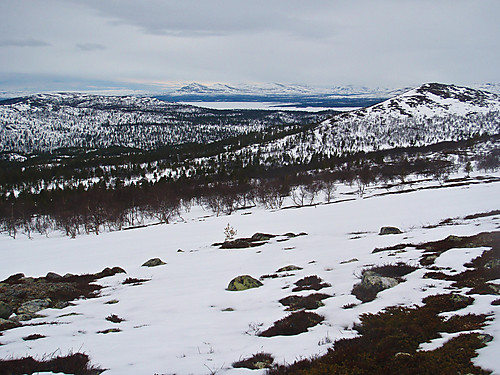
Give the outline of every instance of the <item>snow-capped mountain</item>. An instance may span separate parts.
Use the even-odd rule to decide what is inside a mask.
[[[327,87],[314,87],[306,85],[273,83],[269,84],[225,84],[219,83],[209,84],[191,83],[169,92],[164,93],[173,97],[179,96],[196,95],[205,97],[216,96],[242,96],[247,97],[251,96],[258,97],[274,96],[283,97],[332,97],[330,98],[343,97],[374,98],[388,98],[406,91],[407,89],[384,88],[378,87],[373,88],[351,85]]]
[[[325,157],[337,156],[364,151],[374,151],[400,147],[423,146],[445,141],[457,141],[471,138],[480,134],[500,134],[500,96],[480,90],[436,83],[428,83],[373,106],[337,115],[302,133],[291,135],[264,145],[252,145],[253,151],[258,151],[262,161],[271,160],[287,161],[291,163],[308,163],[315,154]],[[246,154],[248,150],[243,150],[241,154]]]
[[[0,102],[0,151],[8,151],[26,153],[52,150],[64,147],[100,148],[113,146],[138,148],[148,150],[167,145],[187,143],[207,143],[264,129],[268,126],[316,122],[327,117],[325,115],[272,111],[250,114],[244,111],[216,111],[182,104],[170,103],[153,98],[141,98],[130,96],[103,96],[74,93],[61,93],[57,94],[40,94],[7,100]]]

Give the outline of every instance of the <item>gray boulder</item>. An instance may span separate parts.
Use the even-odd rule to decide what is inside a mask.
[[[394,278],[381,276],[374,272],[370,271],[366,271],[363,275],[362,279],[361,284],[364,288],[377,292],[396,286],[399,282]]]
[[[145,262],[142,266],[145,267],[154,267],[166,264],[167,263],[163,262],[160,258],[152,258]]]
[[[399,234],[403,233],[402,232],[399,228],[390,226],[383,226],[385,227],[381,227],[379,234],[380,235]]]
[[[1,301],[0,302],[0,318],[3,319],[8,319],[10,315],[14,312],[12,308],[7,304]]]

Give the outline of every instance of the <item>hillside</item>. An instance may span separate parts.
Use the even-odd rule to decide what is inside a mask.
[[[94,274],[108,267],[119,266],[128,273],[103,273],[96,281],[98,295],[65,304],[56,302],[57,294],[33,315],[13,314],[8,322],[18,322],[16,328],[5,330],[0,337],[2,359],[8,360],[28,355],[42,361],[80,351],[88,355],[92,364],[107,370],[104,374],[263,374],[271,362],[281,366],[312,356],[323,356],[333,347],[351,347],[350,354],[357,353],[347,368],[353,372],[365,365],[378,369],[388,364],[399,373],[402,360],[409,370],[421,363],[432,365],[433,373],[449,373],[500,374],[497,356],[500,338],[498,287],[498,243],[471,237],[483,232],[498,231],[499,218],[497,200],[500,185],[497,177],[474,175],[470,185],[441,184],[425,180],[414,183],[411,191],[386,190],[383,186],[373,186],[364,197],[355,198],[352,187],[340,184],[334,200],[308,207],[268,210],[258,207],[243,209],[230,215],[217,216],[195,206],[175,223],[91,236],[82,235],[73,240],[54,234],[48,236],[36,235],[33,239],[0,237],[2,256],[0,295],[7,302],[22,299],[30,285],[46,285],[49,279],[62,287],[81,274]],[[357,351],[359,338],[369,333],[359,325],[388,307],[414,309],[435,300],[444,315],[429,315],[430,310],[407,310],[427,313],[414,316],[415,321],[398,320],[394,326],[381,324],[375,328],[392,334],[383,337],[371,335],[370,347]],[[353,295],[354,286],[360,283],[364,271],[379,266],[395,265],[405,263],[403,276],[385,279],[388,288],[379,292],[372,301]],[[280,320],[295,314],[306,296],[313,296],[313,303],[305,306],[306,316],[316,319],[301,333],[284,330],[275,334],[268,330]],[[213,244],[224,241],[224,228],[229,224],[237,231],[236,238],[249,238],[258,232],[278,235],[274,237],[260,234],[256,247],[225,249]],[[261,281],[261,287],[238,291],[227,290],[230,280],[241,275],[249,275]],[[269,362],[262,362],[260,371],[235,366],[258,353],[268,353]],[[404,233],[379,236],[380,227],[396,226]],[[141,266],[146,260],[158,257],[166,264],[151,267]],[[467,278],[474,267],[483,267],[483,273],[474,273],[474,291]],[[493,245],[497,259],[484,258],[480,263],[470,261],[489,253]],[[318,277],[321,281],[308,288],[307,277]],[[372,350],[384,346],[389,349],[371,357]]]
[[[163,146],[190,143],[204,144],[256,132],[266,133],[266,130],[275,127],[282,128],[319,122],[333,112],[314,113],[283,111],[248,111],[242,110],[220,111],[167,102],[152,98],[102,96],[74,93],[42,94],[0,101],[0,152],[28,153],[53,151],[62,148],[98,148],[123,147],[153,150]]]
[[[371,107],[328,117],[306,126],[300,122],[315,118],[303,113],[212,111],[145,98],[113,98],[73,94],[39,95],[7,101],[0,105],[8,125],[1,129],[15,145],[34,151],[40,141],[49,151],[95,135],[95,147],[129,145],[153,147],[163,134],[185,134],[188,143],[152,150],[75,149],[27,156],[4,152],[0,165],[0,374],[23,373],[126,374],[265,374],[269,375],[314,374],[500,374],[497,354],[500,349],[500,230],[500,170],[499,96],[487,92],[450,85],[427,84]],[[223,139],[224,129],[237,136]],[[209,122],[214,127],[203,133]]]
[[[370,107],[336,115],[318,125],[299,134],[293,135],[262,145],[257,145],[250,147],[254,152],[258,150],[262,162],[268,161],[280,163],[308,163],[314,158],[328,158],[357,153],[406,147],[419,147],[446,141],[457,141],[469,139],[482,134],[500,134],[500,96],[484,91],[444,84],[430,83]],[[248,152],[244,149],[242,155]]]

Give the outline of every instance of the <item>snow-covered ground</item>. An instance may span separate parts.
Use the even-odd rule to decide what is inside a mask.
[[[183,216],[186,221],[125,231],[79,236],[75,239],[59,236],[12,239],[6,236],[0,237],[0,280],[19,272],[32,276],[43,276],[48,272],[81,274],[98,272],[107,267],[120,266],[128,272],[98,280],[105,287],[98,298],[76,301],[74,305],[61,310],[51,309],[42,311],[46,316],[32,322],[57,322],[61,324],[27,326],[6,331],[0,338],[0,357],[7,358],[31,355],[40,358],[46,353],[65,354],[80,351],[88,353],[92,363],[108,370],[106,374],[253,374],[262,372],[230,367],[233,362],[259,352],[272,353],[278,363],[289,363],[299,358],[325,353],[335,339],[353,337],[357,334],[352,328],[361,313],[379,311],[387,306],[421,304],[423,297],[444,292],[451,282],[421,278],[426,271],[424,267],[406,276],[407,281],[380,293],[374,301],[362,304],[350,293],[364,267],[403,261],[416,266],[422,251],[408,247],[404,253],[387,251],[371,254],[374,249],[403,243],[418,243],[442,239],[450,235],[469,235],[500,228],[500,215],[462,221],[452,226],[427,227],[443,220],[499,209],[500,182],[487,183],[376,196],[374,191],[362,197],[314,206],[270,211],[259,208],[246,209],[229,216],[216,217],[198,207]],[[316,312],[326,318],[323,323],[298,336],[258,337],[255,330],[263,330],[288,314],[278,300],[292,294],[291,287],[298,279],[315,274],[332,285],[320,291],[333,295]],[[494,296],[474,295],[475,301],[465,312],[491,313],[493,318],[484,331],[494,337],[473,362],[500,375],[500,306],[491,306]],[[247,237],[257,232],[278,234],[307,232],[306,236],[297,237],[281,242],[279,237],[260,247],[224,251],[210,244],[224,241],[224,229],[228,223],[238,231],[237,237]],[[238,292],[226,291],[229,281],[239,275],[247,274],[257,278],[292,264],[304,268],[291,276],[264,280],[262,287]],[[486,248],[453,250],[445,253],[435,261],[440,266],[462,271],[463,264],[480,255]],[[378,236],[380,226],[398,226],[404,234]],[[144,261],[157,256],[168,264],[152,268],[141,267]],[[126,277],[150,279],[138,286],[121,285]],[[105,320],[112,313],[126,320],[115,325]],[[34,341],[23,341],[22,337],[37,333],[47,337]],[[111,328],[120,328],[121,332],[105,334],[96,333]],[[422,349],[434,348],[440,341],[423,345]],[[341,307],[352,303],[359,304],[350,310]],[[339,187],[337,194],[350,189]],[[111,300],[119,300],[117,304],[105,304]],[[293,294],[310,294],[306,291]]]

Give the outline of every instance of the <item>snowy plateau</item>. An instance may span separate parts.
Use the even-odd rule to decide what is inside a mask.
[[[39,312],[40,316],[19,327],[2,332],[0,350],[2,359],[29,356],[40,359],[47,356],[83,352],[89,355],[92,363],[106,369],[105,374],[261,374],[265,371],[231,367],[234,362],[260,352],[271,353],[276,363],[292,363],[297,359],[326,353],[334,341],[359,335],[353,328],[363,313],[376,313],[387,307],[420,305],[426,296],[452,292],[465,296],[470,289],[453,287],[453,282],[423,277],[432,269],[454,275],[465,270],[463,266],[489,249],[483,246],[451,249],[436,258],[432,267],[419,264],[426,251],[408,245],[444,239],[450,235],[465,236],[500,230],[500,214],[468,216],[497,209],[500,187],[499,176],[474,174],[468,184],[459,186],[416,180],[408,192],[395,187],[392,191],[373,185],[363,197],[356,197],[350,186],[339,186],[334,202],[299,208],[290,207],[290,200],[284,204],[285,209],[269,210],[257,207],[241,210],[229,216],[215,216],[196,206],[175,223],[121,231],[79,236],[75,239],[57,235],[13,238],[0,236],[1,261],[0,280],[19,272],[32,277],[43,276],[49,272],[80,274],[97,272],[106,267],[120,266],[127,272],[97,280],[103,287],[97,298],[81,299],[62,309],[47,309]],[[279,300],[290,295],[305,296],[312,291],[292,292],[297,280],[316,274],[328,285],[320,291],[329,295],[315,312],[324,317],[323,322],[298,335],[263,337],[257,334],[289,314]],[[479,331],[494,339],[478,351],[473,363],[500,375],[500,306],[491,303],[499,296],[472,293],[475,302],[453,314],[460,315],[472,313],[489,315],[486,326]],[[417,267],[401,283],[378,294],[374,301],[363,303],[350,293],[364,268],[401,262]],[[248,237],[257,232],[278,234],[260,247],[240,249],[221,249],[213,244],[224,240],[224,228],[229,224],[236,230],[238,237]],[[292,264],[301,268],[270,278],[261,278],[263,286],[242,291],[227,291],[228,283],[238,275],[250,275],[257,279]],[[420,343],[420,351],[435,350],[457,334],[441,333],[442,338]],[[397,226],[403,233],[381,236],[378,229],[387,225]],[[147,259],[160,257],[166,264],[151,268],[141,266]],[[127,277],[147,281],[138,285],[123,284]],[[104,318],[115,315],[123,319],[122,323],[112,323]],[[404,243],[396,250],[373,252],[375,248],[387,248]],[[295,237],[283,235],[290,232],[307,234]],[[39,340],[23,341],[33,335],[39,335]]]

